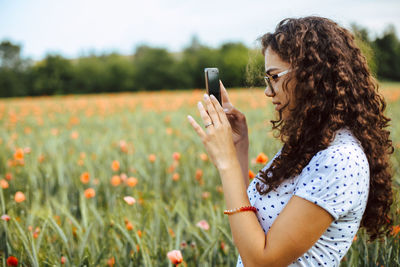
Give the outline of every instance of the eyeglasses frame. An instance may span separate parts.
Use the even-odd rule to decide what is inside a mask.
[[[264,79],[267,85],[267,87],[268,85],[273,93],[274,91],[273,87],[271,83],[271,79],[275,81],[278,78],[290,72],[292,70],[288,69],[286,70],[281,72],[277,74],[271,75],[270,75],[267,73],[265,73]]]

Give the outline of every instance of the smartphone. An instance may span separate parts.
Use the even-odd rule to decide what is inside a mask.
[[[205,75],[205,80],[206,88],[208,95],[214,95],[222,107],[222,105],[221,96],[219,78],[219,72],[218,68],[206,68],[204,69]]]

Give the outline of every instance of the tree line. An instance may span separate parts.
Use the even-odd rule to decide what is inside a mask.
[[[65,58],[58,54],[49,54],[42,60],[37,62],[21,57],[21,46],[4,39],[0,44],[0,97],[35,96],[69,94],[80,94],[110,92],[171,90],[185,89],[204,88],[204,67],[218,67],[220,71],[220,77],[228,87],[264,86],[263,78],[264,60],[259,49],[247,47],[239,42],[224,43],[220,47],[214,48],[201,44],[197,38],[193,37],[190,44],[179,53],[171,53],[167,49],[145,45],[138,46],[133,56],[124,56],[117,53],[83,56],[73,60]],[[396,35],[394,27],[390,26],[379,36],[372,40],[369,36],[368,29],[352,24],[352,29],[356,36],[358,44],[366,57],[371,70],[379,80],[395,80],[400,81],[400,42]]]

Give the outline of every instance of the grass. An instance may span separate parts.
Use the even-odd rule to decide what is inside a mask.
[[[181,249],[186,266],[235,266],[238,254],[232,242],[229,222],[222,212],[225,206],[218,174],[214,166],[207,158],[201,142],[187,121],[188,113],[200,122],[196,105],[204,91],[192,91],[112,94],[11,99],[0,100],[0,180],[7,181],[8,187],[0,188],[0,215],[8,214],[10,221],[0,220],[0,266],[6,266],[6,258],[11,255],[18,258],[22,266],[60,266],[63,260],[65,266],[113,265],[120,266],[172,266],[165,254],[170,250]],[[250,168],[254,173],[264,167],[253,160],[261,151],[271,158],[282,145],[272,137],[269,120],[273,117],[273,107],[260,88],[229,90],[232,102],[246,115],[249,126],[250,144]],[[390,237],[381,242],[368,243],[365,233],[361,230],[340,266],[400,266],[399,235]],[[388,103],[387,115],[393,119],[391,126],[392,138],[396,148],[400,147],[400,101],[400,83],[382,83],[382,90]],[[397,148],[392,158],[395,190],[398,194],[400,185],[399,170],[400,156]],[[399,225],[399,199],[397,195],[392,211],[397,216],[394,224]],[[197,222],[204,219],[210,224],[210,230],[204,230],[196,226]],[[26,199],[17,203],[14,198],[17,191],[23,192]],[[137,202],[129,206],[124,200],[124,196],[133,196]],[[89,188],[94,188],[95,196],[87,199],[84,191]],[[89,173],[89,183],[81,182],[81,174]],[[129,178],[136,178],[138,183],[133,186],[127,182]],[[119,168],[112,168],[113,161],[119,161]]]

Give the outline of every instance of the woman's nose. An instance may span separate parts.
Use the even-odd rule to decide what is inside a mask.
[[[276,94],[272,91],[274,90],[271,90],[270,86],[266,86],[266,88],[264,92],[266,96],[271,97],[272,97]]]

